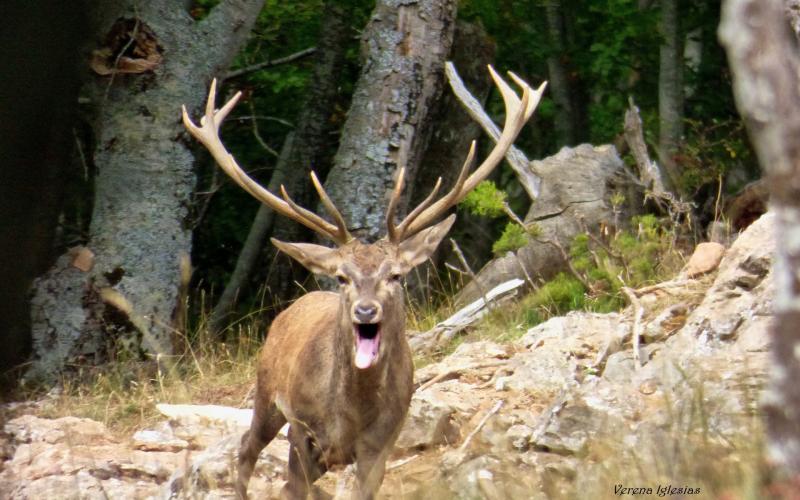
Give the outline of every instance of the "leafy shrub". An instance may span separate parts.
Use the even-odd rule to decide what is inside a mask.
[[[461,203],[462,203],[467,210],[477,215],[496,218],[505,214],[504,206],[507,198],[507,194],[498,188],[493,181],[485,180],[477,185],[475,189],[470,192]]]
[[[501,236],[492,246],[492,251],[497,255],[501,255],[507,252],[516,250],[525,246],[528,242],[528,235],[525,230],[518,224],[510,221],[505,227]]]

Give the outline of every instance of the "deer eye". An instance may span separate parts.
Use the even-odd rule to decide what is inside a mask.
[[[389,276],[389,280],[393,282],[402,282],[403,276],[402,274],[398,273],[394,273]]]
[[[336,278],[339,284],[343,286],[346,285],[350,282],[349,278],[342,274],[338,274],[337,273]]]

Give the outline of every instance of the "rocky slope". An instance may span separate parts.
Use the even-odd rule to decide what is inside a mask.
[[[744,472],[749,448],[757,449],[759,431],[757,402],[767,377],[772,288],[773,215],[767,214],[747,229],[726,252],[718,269],[695,279],[682,278],[639,292],[640,307],[611,314],[573,313],[550,320],[521,334],[515,342],[503,345],[485,341],[462,344],[444,360],[417,370],[417,388],[408,420],[389,465],[382,492],[385,497],[478,498],[613,497],[624,487],[683,488],[682,492],[716,497],[727,472],[733,481]],[[0,498],[233,498],[232,483],[237,442],[249,418],[245,410],[194,409],[184,416],[174,407],[163,408],[170,416],[157,428],[140,431],[126,440],[116,440],[100,422],[69,417],[49,421],[26,413],[25,403],[13,409],[19,416],[4,424],[0,459]],[[289,449],[283,434],[263,452],[249,489],[254,496],[275,496],[281,487]],[[319,482],[331,495],[349,497],[353,471],[348,468],[329,473]],[[635,328],[640,334],[639,363],[633,353],[631,338]],[[643,319],[634,328],[635,318],[640,311]]]

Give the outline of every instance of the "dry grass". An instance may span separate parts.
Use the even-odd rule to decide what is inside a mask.
[[[158,403],[218,404],[239,407],[246,406],[248,395],[255,381],[255,360],[263,335],[260,322],[252,318],[235,325],[236,339],[228,343],[219,343],[208,338],[205,330],[200,330],[191,343],[185,336],[180,336],[180,354],[170,359],[162,358],[158,363],[151,361],[119,361],[96,368],[83,368],[76,373],[63,377],[59,385],[45,394],[38,388],[22,388],[17,399],[39,400],[37,414],[43,417],[56,418],[68,415],[93,419],[104,423],[117,436],[129,436],[133,431],[163,419],[154,406]]]

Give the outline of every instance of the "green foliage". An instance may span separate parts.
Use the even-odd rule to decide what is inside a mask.
[[[526,300],[525,304],[528,308],[537,309],[544,312],[547,317],[562,315],[569,311],[583,308],[586,300],[585,290],[581,282],[574,277],[564,273],[559,273],[551,280],[546,283]],[[536,315],[540,317],[544,314],[540,313]]]
[[[695,194],[705,186],[712,186],[713,191],[720,180],[726,178],[733,168],[754,168],[756,164],[743,124],[739,119],[731,119],[721,120],[714,117],[710,123],[695,119],[686,119],[687,140],[683,152],[678,159],[682,167],[681,186],[683,192]],[[743,179],[738,182],[729,182],[730,190],[735,191],[743,187]]]
[[[510,251],[515,251],[525,246],[529,242],[528,235],[522,227],[518,224],[513,222],[506,223],[506,225],[500,238],[493,244],[492,248],[493,254],[500,255]]]
[[[505,213],[504,207],[507,197],[506,193],[498,189],[494,182],[489,180],[485,180],[476,186],[464,199],[461,203],[468,211],[477,215],[495,218],[501,216]]]
[[[621,231],[606,241],[583,234],[576,236],[570,245],[568,254],[573,273],[559,273],[520,303],[521,313],[516,314],[514,320],[529,327],[552,316],[562,315],[569,311],[582,309],[598,312],[609,312],[619,310],[627,304],[621,290],[623,286],[636,288],[649,283],[660,281],[673,274],[682,261],[672,249],[673,234],[662,229],[660,220],[652,215],[644,215],[633,219],[633,231]]]

